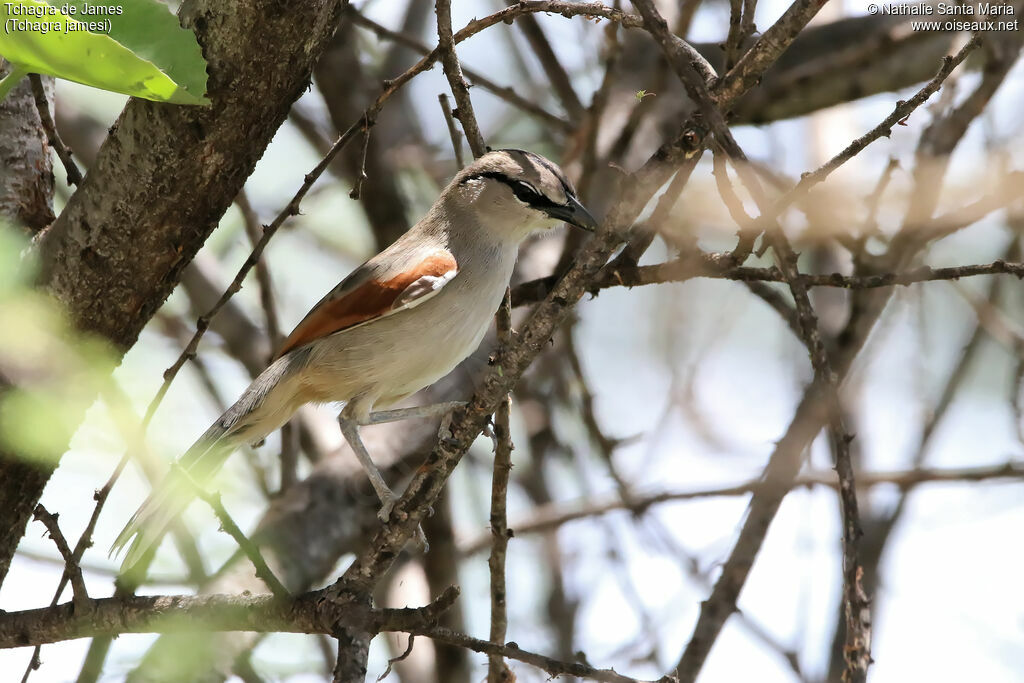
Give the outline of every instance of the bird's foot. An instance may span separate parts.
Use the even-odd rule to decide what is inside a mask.
[[[387,523],[392,517],[393,510],[398,498],[394,493],[389,492],[380,496],[381,500],[381,507],[377,514],[378,519],[382,522]],[[411,541],[424,553],[429,552],[429,545],[425,533],[421,524],[417,524]],[[428,507],[427,512],[427,516],[431,516],[435,513],[432,507]],[[403,512],[400,516],[399,521],[403,521],[409,517]]]
[[[378,493],[381,503],[381,507],[377,514],[378,519],[383,522],[387,522],[390,517],[398,498],[393,492],[389,491],[379,492]]]
[[[442,414],[438,431],[438,438],[443,440],[451,437],[451,426],[453,419],[453,411],[458,408],[466,406],[467,402],[460,401],[445,403],[448,409]]]

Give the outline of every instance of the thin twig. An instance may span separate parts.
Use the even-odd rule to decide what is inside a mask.
[[[743,283],[751,293],[759,298],[778,313],[794,335],[799,339],[801,331],[799,322],[795,308],[780,289],[773,287],[765,282],[750,280]]]
[[[504,644],[507,630],[507,592],[505,570],[507,546],[512,533],[507,524],[506,503],[510,472],[512,468],[511,455],[514,448],[510,433],[511,394],[507,394],[497,408],[494,421],[495,453],[492,478],[490,521],[492,542],[488,565],[490,576],[490,625],[489,638],[492,643]],[[496,316],[496,322],[499,338],[503,343],[509,343],[512,334],[510,293],[507,289]],[[488,683],[503,683],[516,680],[500,654],[489,654],[488,659]]]
[[[360,199],[362,186],[367,178],[366,167],[366,163],[369,147],[371,126],[368,119],[364,120],[363,135],[363,144],[360,159],[360,165],[359,170],[352,188],[349,193],[349,197],[354,200]]]
[[[193,490],[198,497],[209,505],[218,519],[223,530],[231,536],[254,565],[257,576],[268,586],[275,597],[283,600],[290,597],[290,592],[279,580],[267,564],[258,548],[239,528],[223,505],[220,494],[208,491],[192,478],[186,469],[174,463],[172,467],[172,476],[180,476]]]
[[[622,286],[631,287],[685,281],[695,278],[725,279],[746,282],[784,282],[784,277],[777,267],[731,266],[731,254],[709,254],[701,252],[697,257],[685,257],[661,264],[610,270],[609,275],[590,290],[595,293],[603,289]],[[866,275],[847,275],[839,273],[821,274],[800,273],[799,278],[809,287],[828,287],[858,290],[905,286],[923,282],[957,280],[962,278],[990,275],[1010,275],[1024,280],[1024,264],[997,260],[990,263],[936,268],[927,265],[900,272],[891,272]],[[546,277],[529,281],[516,286],[512,292],[513,307],[537,303],[547,296],[555,282],[554,278]]]
[[[267,327],[267,332],[273,354],[279,346],[282,340],[282,336],[274,293],[273,283],[266,259],[261,257],[255,265],[255,272],[259,286],[260,299]],[[264,228],[243,187],[236,198],[235,202],[241,212],[246,233],[251,243],[254,247],[259,241]]]
[[[620,439],[607,436],[602,429],[596,415],[594,395],[585,376],[576,338],[576,326],[568,326],[565,335],[565,354],[574,384],[578,386],[581,419],[591,439],[597,446],[598,452],[609,472],[620,496],[624,499],[630,498],[631,493],[629,484],[619,471],[614,461],[615,450],[634,439]]]
[[[464,66],[463,73],[473,84],[477,85],[525,112],[538,118],[546,124],[564,132],[570,132],[576,127],[573,123],[547,111],[537,104],[521,96],[512,87],[500,85],[478,72]],[[350,15],[354,23],[374,32],[378,36],[392,40],[425,56],[431,55],[432,50],[417,39],[407,34],[394,31],[364,16],[353,8]]]
[[[84,582],[81,568],[75,558],[64,536],[59,527],[57,516],[48,512],[43,505],[39,504],[34,511],[34,518],[45,525],[50,537],[54,542],[65,564],[65,572],[69,576],[73,592],[73,602],[78,613],[83,614],[88,612],[91,601]]]
[[[465,164],[462,148],[462,137],[455,124],[453,113],[446,93],[439,93],[438,98],[449,133],[455,158],[458,168],[463,168]]]
[[[715,488],[684,491],[667,491],[633,495],[629,500],[616,495],[605,500],[586,499],[574,502],[558,502],[535,508],[529,517],[513,523],[517,536],[548,532],[568,523],[625,509],[634,515],[643,514],[653,507],[670,502],[741,496],[757,493],[768,486],[761,476],[743,483]],[[863,489],[879,486],[892,486],[903,491],[933,483],[972,483],[1002,479],[1024,480],[1024,463],[1009,461],[1000,465],[956,468],[928,468],[916,467],[901,470],[858,473],[857,486]],[[789,483],[788,491],[813,486],[838,489],[839,484],[833,471],[811,472],[801,475]],[[489,547],[492,539],[491,534],[485,533],[459,543],[459,554],[465,556],[475,554]]]
[[[913,111],[921,105],[935,93],[956,67],[964,61],[970,53],[980,45],[980,38],[976,35],[959,50],[956,55],[944,57],[940,68],[934,77],[907,100],[899,100],[891,113],[871,130],[855,140],[830,160],[814,171],[802,175],[798,184],[788,193],[779,199],[778,203],[791,203],[790,195],[805,191],[824,180],[835,170],[870,144],[881,137],[889,137],[894,126],[906,121]]]
[[[568,115],[570,121],[580,121],[584,113],[584,107],[573,87],[572,80],[552,48],[542,28],[534,16],[525,14],[517,24],[523,33],[551,83],[552,89]],[[506,4],[511,5],[517,4],[517,0],[506,0]]]
[[[756,30],[755,21],[755,16],[757,0],[743,0],[743,11],[738,43],[740,51],[742,51],[742,46],[753,34]]]
[[[393,665],[403,661],[409,657],[413,650],[415,635],[409,633],[407,646],[403,653],[395,657],[388,659],[387,666],[383,673],[376,679],[378,683],[383,680],[391,673]]]
[[[742,0],[729,0],[730,11],[728,32],[726,40],[724,44],[725,54],[725,71],[727,72],[734,67],[739,55],[741,39]]]
[[[566,662],[525,650],[512,641],[504,645],[482,640],[447,629],[437,627],[409,630],[408,632],[426,636],[433,640],[466,648],[473,651],[521,661],[546,671],[552,678],[562,675],[569,675],[604,683],[645,683],[644,681],[619,674],[612,669],[599,669],[580,662]],[[666,676],[650,683],[672,683],[672,678]]]
[[[261,257],[257,262],[255,269],[261,303],[267,328],[267,335],[270,342],[271,356],[267,359],[268,363],[273,359],[273,355],[283,342],[272,278],[267,260]],[[290,421],[283,426],[281,431],[280,480],[280,491],[285,491],[297,482],[298,454],[298,441],[294,424]],[[236,199],[236,203],[241,211],[246,232],[252,245],[257,245],[264,229],[243,187]],[[266,478],[261,476],[261,481],[265,483]],[[365,146],[364,148],[364,166],[365,164]]]
[[[64,143],[59,135],[51,113],[49,102],[40,75],[35,73],[30,73],[29,78],[39,116],[50,146],[55,150],[65,169],[68,183],[77,186],[82,182],[83,177],[72,157],[71,151]]]

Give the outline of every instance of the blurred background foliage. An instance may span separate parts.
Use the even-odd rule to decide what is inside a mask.
[[[70,327],[59,305],[32,287],[36,267],[26,241],[10,225],[0,224],[0,377],[15,388],[0,395],[0,447],[37,459],[56,460],[64,451],[71,436],[78,428],[85,411],[108,383],[114,357],[104,340],[80,334]]]

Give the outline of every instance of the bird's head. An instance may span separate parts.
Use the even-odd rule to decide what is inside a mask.
[[[572,185],[558,166],[540,155],[517,149],[504,149],[488,152],[458,173],[449,188],[459,201],[476,214],[480,224],[518,240],[537,230],[547,229],[565,222],[589,231],[597,229],[597,221],[577,199]]]

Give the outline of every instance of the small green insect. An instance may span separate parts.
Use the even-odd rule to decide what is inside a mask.
[[[636,98],[641,101],[647,97],[652,97],[656,96],[656,93],[645,91],[647,90],[640,90],[635,93]]]

